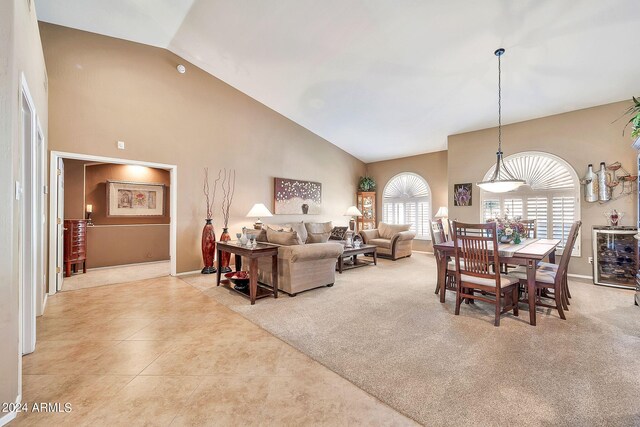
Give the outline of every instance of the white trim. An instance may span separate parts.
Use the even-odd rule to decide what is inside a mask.
[[[125,264],[119,265],[100,267],[96,267],[89,269],[86,270],[88,271],[96,271],[110,269],[114,268],[118,268],[134,266],[147,265],[165,263],[171,261],[168,259],[164,260],[155,261]]]
[[[570,277],[576,278],[593,280],[593,276],[587,275],[573,274],[567,273],[567,276]]]
[[[3,426],[7,424],[16,418],[18,412],[14,411],[10,411],[12,412],[7,413],[1,417],[0,418],[0,426]],[[20,393],[16,398],[15,403],[19,405],[22,401],[22,397]]]
[[[51,250],[56,241],[56,228],[57,186],[51,185],[57,181],[56,171],[58,158],[66,159],[82,160],[105,163],[136,165],[168,170],[170,171],[170,256],[170,274],[176,277],[177,269],[176,263],[177,243],[177,204],[178,190],[177,179],[178,169],[177,165],[166,164],[127,159],[57,151],[51,151],[50,166],[50,220],[49,240],[50,254],[49,295],[56,294],[56,289],[55,282],[52,278],[52,270],[54,279],[55,279],[55,250]]]
[[[183,272],[176,274],[176,277],[180,277],[194,274],[198,274],[201,273],[201,270],[192,270],[194,271]]]

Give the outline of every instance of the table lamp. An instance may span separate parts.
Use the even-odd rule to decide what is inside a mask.
[[[436,214],[434,218],[442,220],[443,228],[445,232],[446,235],[449,235],[449,231],[448,212],[448,208],[446,207],[440,207]]]
[[[257,220],[254,224],[254,229],[262,229],[262,224],[261,217],[272,217],[272,214],[264,204],[258,203],[253,206],[246,216],[250,218],[257,218]]]
[[[344,215],[345,216],[350,216],[351,218],[349,222],[349,227],[351,231],[354,231],[354,233],[357,233],[356,222],[356,217],[361,217],[363,216],[359,209],[355,206],[350,206],[347,210]]]
[[[92,204],[87,204],[86,206],[87,224],[88,225],[93,225],[91,218],[92,213],[93,209]]]

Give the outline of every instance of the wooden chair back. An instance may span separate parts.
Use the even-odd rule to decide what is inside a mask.
[[[521,220],[521,222],[525,227],[526,238],[537,238],[537,223],[535,219],[530,219],[526,220]]]
[[[430,221],[431,225],[431,231],[430,229],[433,244],[439,244],[447,242],[442,220],[438,219],[436,220]]]
[[[494,279],[496,288],[500,286],[499,270],[492,267],[499,264],[499,258],[497,238],[497,224],[493,222],[481,224],[467,224],[454,221],[452,230],[454,243],[456,264],[456,275],[459,283],[461,280],[461,275],[466,275],[486,279]],[[463,263],[459,262],[464,259]]]
[[[555,280],[557,282],[562,280],[567,272],[573,249],[577,239],[581,225],[581,221],[577,221],[573,223],[568,235],[558,267]]]

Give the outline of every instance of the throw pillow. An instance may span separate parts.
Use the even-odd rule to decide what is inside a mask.
[[[299,244],[299,239],[297,233],[294,231],[277,231],[267,227],[267,239],[269,243],[277,244],[284,246],[291,246]]]
[[[306,230],[308,235],[306,241],[308,243],[325,243],[328,241],[331,234],[331,230],[333,229],[332,222],[328,222],[324,223],[305,223]]]
[[[304,244],[306,242],[308,235],[306,227],[303,221],[298,223],[296,223],[286,224],[291,227],[291,229],[297,233],[300,241],[300,244]]]
[[[261,228],[263,229],[246,229],[246,236],[250,238],[255,236],[257,242],[267,242],[267,233],[265,228]]]
[[[333,228],[330,235],[329,240],[339,240],[341,241],[346,239],[346,235],[348,228],[348,227],[344,226],[346,227],[333,227]]]

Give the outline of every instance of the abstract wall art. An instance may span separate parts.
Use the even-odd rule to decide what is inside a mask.
[[[283,214],[312,214],[321,214],[322,188],[321,183],[300,180],[281,178],[275,178],[274,189],[274,211],[276,215]]]

